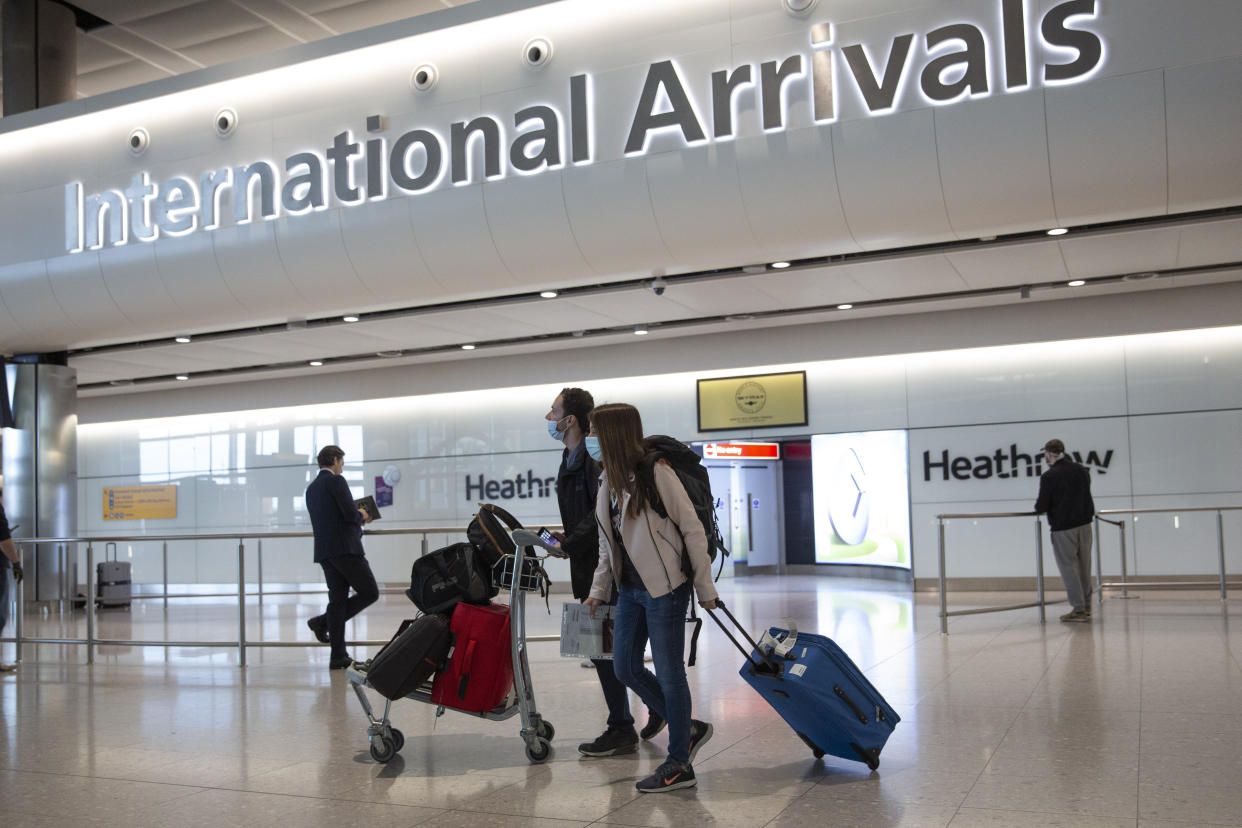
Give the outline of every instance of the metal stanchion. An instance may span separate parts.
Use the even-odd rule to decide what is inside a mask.
[[[1100,530],[1100,519],[1097,515],[1094,519],[1095,563],[1095,590],[1097,603],[1102,604],[1102,552],[1101,548],[1102,542],[1102,536]]]
[[[15,602],[16,609],[15,632],[15,663],[20,664],[22,659],[24,628],[24,583],[14,580],[12,585],[16,591]],[[24,567],[23,547],[18,544],[18,563]],[[7,570],[0,570],[0,577],[8,578],[9,574]]]
[[[1217,510],[1216,514],[1217,520],[1218,545],[1220,589],[1220,600],[1227,600],[1226,573],[1226,565],[1223,534],[1223,518],[1221,510]]]
[[[263,598],[263,557],[262,542],[260,538],[257,542],[257,557],[256,561],[257,565],[257,590],[258,600],[261,605]]]
[[[94,643],[96,626],[95,583],[95,567],[93,553],[93,544],[88,541],[86,553],[87,573],[86,607],[87,621],[87,640],[86,644],[88,665],[94,663],[95,649]]]
[[[1039,618],[1041,624],[1046,623],[1045,593],[1041,523],[1040,517],[1036,516],[1035,521],[1037,567],[1036,571],[1037,585],[1037,594]]]
[[[168,547],[167,540],[162,543],[162,560],[163,582],[163,606],[167,610],[168,602],[168,556],[167,558]]]
[[[245,604],[245,580],[244,557],[244,538],[239,538],[238,551],[238,604],[239,620],[238,647],[239,667],[245,668],[246,664],[246,627]]]
[[[429,545],[427,535],[424,533],[422,536],[420,546],[420,556],[424,556],[428,554],[429,549],[428,548]]]
[[[946,563],[945,540],[945,524],[943,519],[938,519],[938,549],[939,571],[938,577],[939,589],[939,605],[940,631],[942,635],[948,635],[948,623],[945,567]]]
[[[1125,527],[1123,526],[1121,531],[1120,540],[1120,560],[1122,591],[1122,599],[1129,598],[1127,588],[1127,569],[1126,552]]]

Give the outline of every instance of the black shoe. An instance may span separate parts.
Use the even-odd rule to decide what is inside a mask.
[[[322,614],[308,619],[306,623],[308,627],[312,632],[317,640],[322,643],[329,643],[326,619]]]
[[[329,663],[330,670],[337,670],[349,668],[353,664],[353,660],[348,655],[340,658],[332,658]]]
[[[714,731],[713,726],[709,723],[692,719],[690,733],[689,759],[692,764],[701,746],[712,737]]]
[[[649,740],[661,732],[667,724],[665,719],[653,710],[649,710],[649,716],[646,724],[641,730],[639,735],[643,741]]]
[[[609,728],[593,742],[580,744],[578,748],[579,753],[585,756],[600,757],[632,753],[637,752],[638,736],[632,728],[626,729]]]
[[[636,789],[641,792],[665,792],[695,786],[697,782],[694,772],[690,764],[682,764],[669,759],[659,767],[654,774],[636,783]]]

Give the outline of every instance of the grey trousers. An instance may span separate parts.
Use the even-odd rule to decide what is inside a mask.
[[[1089,608],[1093,590],[1091,575],[1092,566],[1091,555],[1093,536],[1093,526],[1089,523],[1072,529],[1050,532],[1057,565],[1065,585],[1068,600],[1073,610],[1080,611]]]

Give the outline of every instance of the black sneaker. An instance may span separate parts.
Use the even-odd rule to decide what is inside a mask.
[[[641,739],[645,741],[649,740],[661,732],[666,726],[667,722],[662,716],[653,710],[649,710],[649,716],[646,724],[641,730],[639,734]]]
[[[326,619],[322,614],[308,619],[306,623],[318,641],[322,643],[329,643]]]
[[[694,772],[690,764],[682,764],[668,759],[658,768],[654,774],[636,783],[636,790],[646,793],[670,791],[695,786],[697,782]]]
[[[348,668],[353,664],[353,660],[348,655],[340,658],[332,658],[329,663],[330,670],[339,670]]]
[[[600,736],[592,742],[579,744],[578,750],[581,755],[592,757],[601,757],[637,752],[638,736],[632,728],[627,729],[609,728]]]
[[[692,719],[690,733],[689,759],[692,764],[701,746],[712,737],[714,731],[713,726],[709,723]]]

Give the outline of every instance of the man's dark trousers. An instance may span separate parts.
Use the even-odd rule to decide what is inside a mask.
[[[378,599],[378,587],[369,564],[363,555],[346,554],[321,560],[329,595],[326,616],[326,626],[331,648],[331,659],[336,660],[348,658],[345,640],[345,623]],[[355,593],[352,597],[348,594],[352,586]]]

